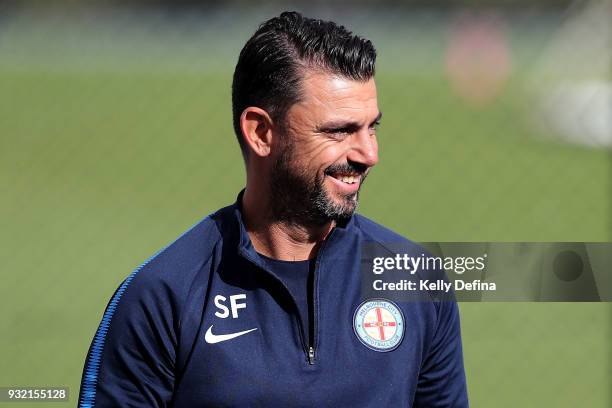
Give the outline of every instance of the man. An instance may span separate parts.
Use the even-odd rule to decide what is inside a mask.
[[[467,407],[457,307],[455,301],[440,301],[433,297],[417,302],[395,302],[385,298],[367,298],[361,288],[361,265],[364,245],[373,245],[386,251],[389,242],[408,252],[419,251],[415,244],[355,213],[361,185],[378,159],[376,129],[380,116],[374,79],[375,50],[371,42],[356,36],[334,23],[305,18],[292,11],[263,23],[242,49],[235,71],[233,83],[233,123],[246,164],[247,184],[235,203],[212,214],[136,270],[121,284],[109,303],[88,353],[80,393],[80,407],[200,407],[233,406],[368,407],[372,406]]]

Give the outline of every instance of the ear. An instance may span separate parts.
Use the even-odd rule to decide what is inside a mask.
[[[273,123],[268,113],[263,109],[255,107],[247,107],[242,113],[240,119],[240,127],[242,132],[242,136],[245,143],[254,154],[261,157],[269,156],[271,150],[272,136],[272,129]]]

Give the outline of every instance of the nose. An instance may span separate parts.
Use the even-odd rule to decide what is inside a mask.
[[[378,147],[376,137],[376,135],[367,130],[353,133],[353,141],[347,158],[351,161],[363,164],[368,167],[372,167],[378,163]]]

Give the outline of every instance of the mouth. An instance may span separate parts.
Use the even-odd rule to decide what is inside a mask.
[[[333,181],[336,186],[340,188],[343,192],[352,193],[357,191],[363,179],[363,174],[354,172],[333,172],[325,174]]]
[[[352,184],[359,183],[361,179],[361,175],[357,174],[340,174],[336,175],[329,175],[335,179],[347,184]]]

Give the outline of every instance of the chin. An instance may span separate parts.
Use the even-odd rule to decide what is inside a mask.
[[[326,211],[330,217],[336,220],[346,219],[351,217],[357,209],[358,203],[358,192],[345,195],[347,194],[336,193],[332,195],[328,195],[328,197],[333,197],[332,199],[328,200],[327,211]]]

